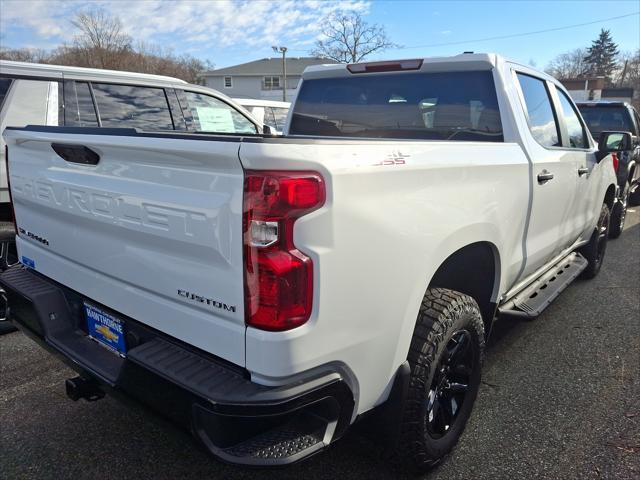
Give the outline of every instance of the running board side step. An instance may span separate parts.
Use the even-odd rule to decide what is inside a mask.
[[[504,304],[498,308],[500,314],[530,319],[537,317],[588,265],[587,260],[578,253],[573,252],[554,265],[537,279]]]

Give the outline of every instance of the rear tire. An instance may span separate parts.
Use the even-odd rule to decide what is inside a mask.
[[[626,218],[630,187],[628,181],[624,187],[619,199],[614,205],[611,214],[609,238],[614,239],[618,238],[623,231]]]
[[[588,279],[594,278],[599,272],[605,255],[609,233],[610,215],[609,207],[603,203],[597,225],[588,243],[579,250],[582,255],[588,262],[588,266],[582,273],[582,277]]]
[[[453,449],[464,429],[471,412],[480,384],[481,366],[485,342],[484,337],[484,327],[479,307],[472,297],[450,290],[437,288],[427,290],[421,305],[408,356],[411,372],[409,390],[400,428],[400,433],[395,455],[400,464],[413,470],[424,471],[434,466]]]

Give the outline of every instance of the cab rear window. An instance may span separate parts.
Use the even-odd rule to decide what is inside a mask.
[[[503,133],[493,77],[491,71],[468,71],[463,72],[429,73],[411,73],[357,76],[338,78],[304,80],[296,102],[289,133],[295,135],[346,137],[503,142]]]
[[[580,111],[592,134],[597,139],[600,133],[604,131],[634,131],[633,124],[629,113],[624,106],[600,106],[580,106]]]

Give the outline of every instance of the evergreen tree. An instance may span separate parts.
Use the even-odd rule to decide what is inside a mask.
[[[616,67],[616,58],[618,54],[618,48],[612,39],[609,30],[602,29],[597,40],[592,42],[592,46],[588,48],[584,61],[588,67],[588,73],[593,75],[604,76],[608,81]]]

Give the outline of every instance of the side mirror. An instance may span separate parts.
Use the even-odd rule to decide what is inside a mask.
[[[637,145],[640,143],[640,137],[636,136],[637,135],[632,135],[632,145],[636,146]]]
[[[602,160],[606,156],[611,153],[631,150],[633,143],[632,136],[630,132],[606,131],[601,133],[598,143],[598,161]]]

